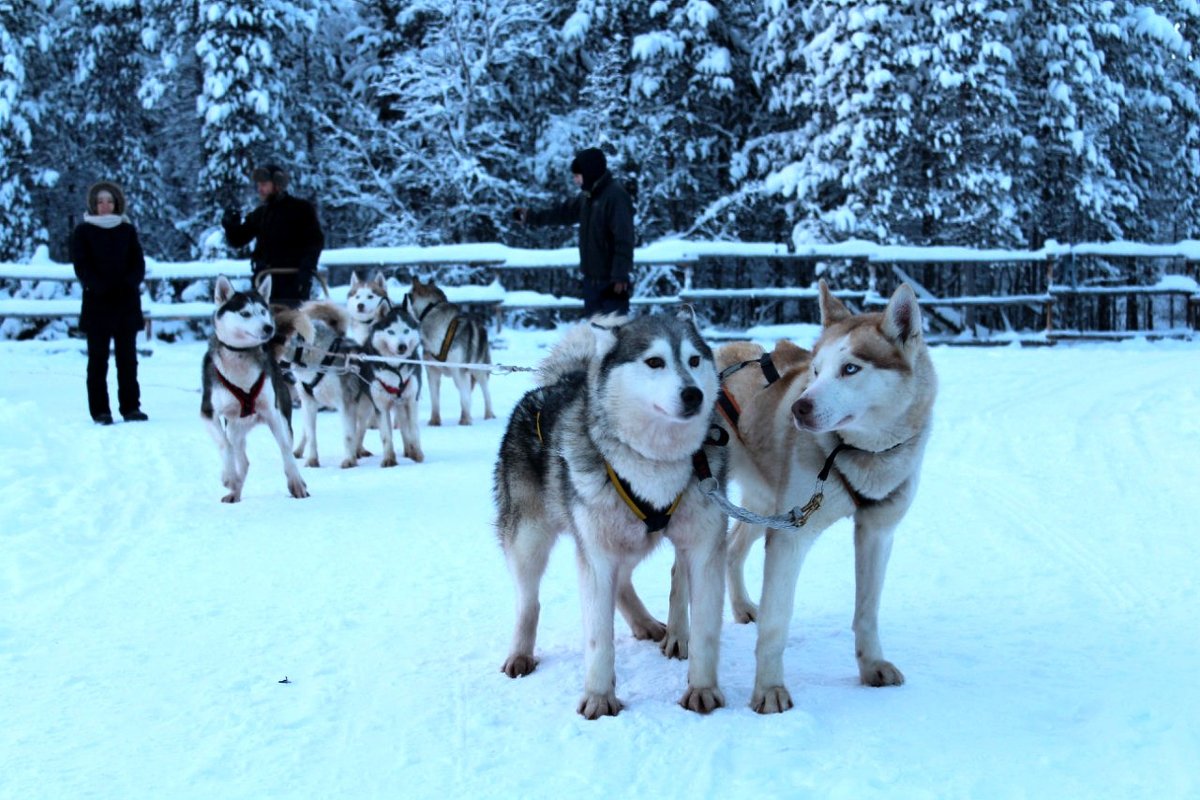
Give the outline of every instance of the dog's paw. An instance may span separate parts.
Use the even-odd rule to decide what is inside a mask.
[[[315,468],[319,468],[319,458],[316,456],[310,456],[305,462],[305,467]]]
[[[353,458],[344,458],[340,465],[342,469],[346,469],[353,468],[357,466],[357,459]]]
[[[472,420],[471,416],[465,414],[460,417],[459,424],[461,426],[468,426],[472,425]]]
[[[584,694],[577,707],[577,712],[588,720],[596,720],[603,716],[617,716],[623,708],[623,704],[618,700],[613,692]]]
[[[240,496],[236,493],[231,493],[221,498],[221,503],[236,503],[240,501]]]
[[[742,624],[756,622],[758,615],[758,605],[751,603],[738,603],[734,602],[732,607],[734,622]]]
[[[289,492],[293,498],[302,499],[310,496],[305,483],[303,480],[290,480],[288,483]]]
[[[372,457],[373,453],[365,449],[360,447],[357,453],[357,458],[367,458]]]
[[[651,617],[630,624],[631,631],[635,639],[640,640],[651,640],[657,642],[661,642],[666,636],[667,630],[665,624]]]
[[[718,708],[723,708],[725,704],[724,695],[718,687],[697,687],[689,686],[679,701],[680,705],[687,710],[702,714],[707,714]]]
[[[431,417],[428,423],[430,427],[437,427],[441,426],[441,417]]]
[[[860,677],[863,684],[874,687],[895,686],[902,685],[905,679],[901,671],[893,664],[885,660],[879,660],[860,663]]]
[[[506,660],[501,670],[510,678],[516,678],[526,676],[532,673],[536,668],[538,661],[532,655],[520,654],[512,654]]]
[[[680,636],[668,631],[667,632],[661,642],[660,648],[664,656],[670,659],[688,660],[688,639],[687,635]]]
[[[751,695],[750,708],[760,714],[766,714],[781,713],[794,707],[789,691],[783,686],[772,686],[761,690],[756,688]]]
[[[395,455],[391,454],[384,457],[381,462],[380,466],[384,468],[394,467],[397,466],[398,462]]]
[[[422,450],[418,448],[408,449],[406,447],[405,456],[409,458],[415,462],[420,463],[424,461],[424,455]]]
[[[298,447],[293,450],[293,456],[298,459],[302,457],[305,449],[303,445]]]

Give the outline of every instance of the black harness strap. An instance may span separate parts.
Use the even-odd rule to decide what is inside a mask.
[[[771,354],[767,352],[757,359],[747,360],[730,366],[720,372],[719,379],[721,386],[716,399],[717,408],[734,430],[738,431],[738,422],[740,418],[740,407],[735,399],[724,387],[724,382],[728,377],[746,367],[755,364],[759,365],[768,386],[778,381],[781,377],[771,358]]]
[[[648,533],[654,533],[665,529],[669,523],[671,516],[677,509],[685,492],[681,492],[670,506],[665,509],[656,508],[635,494],[629,484],[615,472],[609,463],[605,461],[605,467],[611,483],[619,496],[638,518],[644,522]]]
[[[301,384],[306,393],[311,397],[315,397],[314,393],[316,388],[322,381],[325,376],[327,368],[333,365],[338,359],[337,357],[344,342],[343,337],[338,337],[333,340],[326,355],[322,360],[319,366],[319,370],[315,378],[310,382]],[[296,362],[304,366],[298,358]],[[299,355],[300,348],[297,348],[297,354]]]

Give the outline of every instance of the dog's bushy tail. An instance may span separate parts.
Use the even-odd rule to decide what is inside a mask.
[[[618,328],[625,318],[612,316],[601,318],[594,323],[590,321],[582,322],[570,328],[538,366],[534,382],[539,386],[550,386],[567,374],[588,370],[591,363],[597,356],[600,336],[607,335],[596,324],[608,328]]]
[[[306,302],[300,307],[300,311],[311,319],[325,322],[340,336],[347,336],[350,326],[350,318],[344,307],[329,301],[314,300]]]

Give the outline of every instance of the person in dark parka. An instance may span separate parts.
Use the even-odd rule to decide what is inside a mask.
[[[628,314],[631,290],[630,277],[632,269],[635,237],[632,200],[623,185],[609,172],[604,152],[596,148],[587,148],[577,153],[570,166],[575,184],[581,189],[581,193],[556,206],[538,210],[519,208],[513,213],[516,222],[537,225],[578,223],[582,288],[585,316],[615,312]]]
[[[222,220],[227,242],[234,247],[242,247],[254,240],[251,262],[256,288],[267,270],[272,277],[272,304],[295,307],[310,298],[312,282],[317,270],[319,257],[324,245],[324,236],[314,206],[306,200],[292,196],[287,191],[289,176],[283,168],[274,163],[253,170],[252,176],[261,204],[243,218],[236,210],[227,210]]]
[[[87,196],[87,210],[82,221],[73,231],[70,250],[75,273],[83,288],[80,326],[86,333],[88,346],[87,385],[89,411],[95,423],[107,425],[113,422],[107,387],[107,370],[111,342],[115,356],[118,384],[118,408],[125,421],[145,421],[147,416],[140,408],[140,390],[137,377],[136,336],[145,325],[141,307],[141,284],[145,276],[145,259],[136,229],[125,215],[126,201],[120,187],[110,181],[101,181],[90,187]]]

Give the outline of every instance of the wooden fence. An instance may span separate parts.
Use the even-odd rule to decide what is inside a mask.
[[[1078,338],[1191,337],[1200,329],[1200,243],[1187,242],[1176,245],[1093,244],[1022,251],[887,247],[855,242],[789,253],[777,246],[704,243],[643,248],[635,255],[636,307],[690,304],[716,337],[737,336],[756,326],[819,322],[816,281],[823,277],[853,309],[880,308],[902,280],[914,285],[925,311],[930,341],[959,343],[1044,342]],[[405,283],[413,276],[432,278],[446,288],[451,300],[491,315],[497,325],[549,325],[581,315],[573,251],[512,251],[495,246],[474,248],[419,248],[329,251],[322,256],[322,278],[338,297],[355,271],[364,276],[378,272]],[[70,266],[43,261],[34,265],[0,264],[0,317],[28,320],[22,335],[35,335],[41,322],[78,317],[79,293]],[[148,268],[146,314],[149,321],[182,320],[202,328],[213,311],[207,296],[194,297],[196,282],[204,282],[206,292],[216,274],[247,280],[250,266],[241,260],[187,264],[151,263]]]

